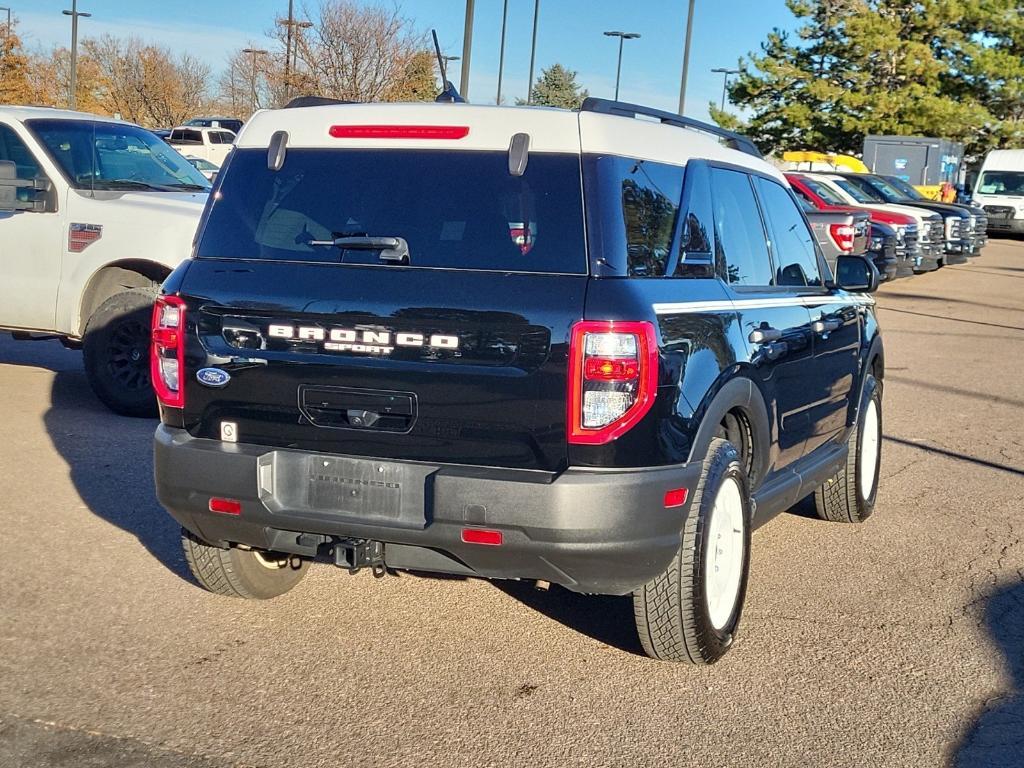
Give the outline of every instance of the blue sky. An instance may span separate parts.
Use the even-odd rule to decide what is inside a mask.
[[[618,41],[601,35],[606,29],[639,32],[643,37],[625,43],[620,98],[674,111],[677,107],[687,0],[541,0],[536,71],[557,61],[578,72],[578,79],[594,96],[613,96]],[[287,0],[158,0],[79,0],[79,8],[94,15],[81,21],[80,35],[133,34],[178,50],[185,50],[208,62],[216,74],[225,66],[227,53],[250,42],[265,44],[265,34],[276,16],[286,14]],[[686,114],[706,119],[708,101],[721,99],[722,76],[709,71],[714,67],[735,67],[738,57],[756,49],[772,27],[793,28],[794,20],[781,0],[696,0]],[[477,0],[469,98],[473,102],[493,103],[496,95],[502,0]],[[526,95],[534,0],[510,0],[503,95],[509,100]],[[6,0],[21,22],[20,29],[29,46],[68,45],[71,20],[59,13],[70,6],[70,0]],[[400,9],[422,29],[436,28],[446,54],[461,54],[465,0],[403,0]],[[458,85],[460,62],[448,76]],[[304,0],[313,7],[319,0]]]

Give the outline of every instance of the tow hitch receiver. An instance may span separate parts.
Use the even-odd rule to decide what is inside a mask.
[[[374,576],[380,578],[387,574],[384,562],[384,548],[381,542],[363,539],[344,538],[336,541],[334,545],[334,561],[337,566],[347,568],[350,573],[354,574],[365,568],[370,568]]]

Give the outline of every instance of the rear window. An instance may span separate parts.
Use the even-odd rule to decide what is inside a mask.
[[[202,234],[197,257],[380,264],[380,252],[342,248],[331,244],[335,238],[400,237],[407,241],[410,267],[418,267],[583,274],[587,272],[579,156],[532,153],[523,176],[509,174],[507,152],[410,150],[289,149],[281,171],[268,170],[266,149],[235,149]]]

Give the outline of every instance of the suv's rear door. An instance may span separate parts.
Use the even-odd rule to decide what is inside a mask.
[[[809,312],[813,339],[813,361],[798,389],[798,398],[803,400],[809,426],[804,452],[808,453],[843,431],[846,425],[850,396],[854,386],[860,352],[860,321],[859,306],[853,297],[826,287],[826,275],[814,245],[813,238],[791,192],[777,182],[758,176],[756,181],[762,208],[772,234],[771,246],[776,269],[776,285],[797,295]]]
[[[236,424],[238,441],[357,455],[554,471],[564,467],[568,329],[582,316],[588,269],[584,236],[579,154],[531,153],[524,175],[510,174],[508,152],[423,150],[290,149],[280,171],[269,170],[266,149],[242,149],[233,152],[180,291],[186,302],[190,340],[185,379],[185,425],[193,435],[218,438],[224,422]],[[197,368],[217,366],[232,376],[227,385],[216,389],[197,381]],[[408,258],[371,246],[373,238],[402,238]]]
[[[748,357],[772,414],[777,450],[771,469],[778,470],[802,457],[810,430],[807,383],[814,363],[809,314],[802,302],[800,291],[778,282],[769,249],[768,235],[756,198],[752,176],[738,170],[715,167],[712,171],[712,195],[714,204],[716,251],[728,290],[738,314],[748,346]]]

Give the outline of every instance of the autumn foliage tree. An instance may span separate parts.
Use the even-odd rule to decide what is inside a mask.
[[[13,31],[0,41],[0,103],[7,104],[19,104],[32,103],[34,97],[29,76],[30,59],[23,50],[21,41],[18,35]]]
[[[136,37],[121,38],[106,35],[84,41],[85,56],[95,64],[99,74],[95,96],[103,111],[145,126],[172,126],[182,123],[202,109],[210,72],[210,68],[187,53],[175,54],[166,48],[145,44]]]

